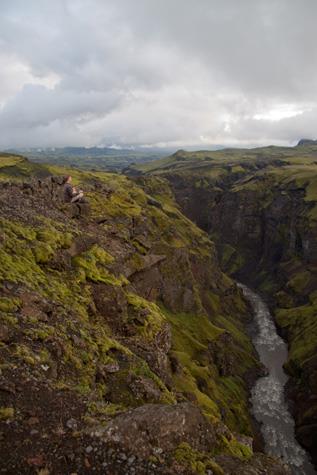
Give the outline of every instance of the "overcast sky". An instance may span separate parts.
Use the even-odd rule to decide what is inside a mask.
[[[0,148],[32,146],[153,145],[206,148],[216,145],[294,144],[300,137],[317,138],[317,0],[21,0],[0,0]]]

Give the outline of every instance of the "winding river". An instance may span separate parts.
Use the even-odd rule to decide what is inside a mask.
[[[267,367],[268,375],[258,379],[252,391],[251,397],[252,411],[256,419],[261,425],[261,430],[265,443],[265,449],[268,454],[279,457],[290,466],[294,475],[317,475],[307,453],[299,444],[295,438],[294,421],[289,411],[284,396],[284,387],[288,378],[282,367],[287,359],[287,345],[277,333],[273,319],[267,306],[260,296],[242,284],[238,284],[254,310],[254,322],[252,330],[253,342],[261,361]]]

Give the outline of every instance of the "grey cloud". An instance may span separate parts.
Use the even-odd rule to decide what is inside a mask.
[[[281,141],[291,143],[302,135],[316,135],[313,121],[316,117],[315,100],[317,93],[317,60],[315,20],[317,16],[317,2],[313,0],[225,0],[160,0],[69,0],[43,1],[3,0],[1,4],[0,31],[0,65],[0,111],[0,147],[19,145],[57,145],[72,144],[89,145],[101,143],[142,144],[172,143],[177,144],[235,143]],[[300,110],[314,109],[297,116],[279,121],[255,120],[254,116],[286,104]],[[23,84],[18,81],[16,69],[10,66],[10,61],[20,62],[29,71]],[[53,74],[59,82],[48,89],[46,78]]]
[[[42,86],[34,85],[29,85],[24,87],[22,91],[17,94],[15,98],[8,102],[4,107],[0,116],[0,127],[4,128],[25,127],[29,128],[40,125],[46,125],[53,121],[61,118],[68,119],[83,119],[93,111],[94,115],[103,115],[105,111],[109,112],[113,108],[120,102],[120,96],[112,91],[101,93],[97,91],[91,91],[78,93],[71,90],[59,90],[59,88],[50,90]]]
[[[294,117],[286,118],[280,121],[276,122],[263,119],[259,120],[244,119],[237,123],[233,128],[232,133],[244,141],[254,142],[257,141],[264,144],[282,142],[291,144],[295,144],[301,138],[312,137],[316,137],[317,111],[317,107],[314,107],[312,110],[304,112]]]

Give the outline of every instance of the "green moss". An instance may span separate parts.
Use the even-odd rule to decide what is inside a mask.
[[[54,327],[48,325],[42,324],[37,324],[36,328],[27,329],[23,332],[34,340],[39,340],[44,341],[48,339],[56,333],[56,331]]]
[[[54,252],[52,248],[49,244],[43,243],[39,243],[36,247],[32,249],[33,252],[35,257],[35,261],[38,263],[42,264],[46,263],[50,261],[54,254]]]
[[[2,321],[9,325],[13,327],[17,327],[18,325],[18,318],[12,315],[5,312],[4,313],[0,312],[0,317]]]
[[[89,383],[89,382],[86,381],[86,379],[82,379],[84,380],[80,382],[80,383],[76,385],[74,389],[80,394],[83,396],[86,396],[91,393],[91,387]]]
[[[33,366],[37,364],[39,361],[39,359],[29,347],[23,344],[17,344],[15,348],[14,356],[23,361],[29,365]]]
[[[136,239],[135,238],[132,242],[137,252],[142,255],[147,253],[147,249]],[[137,255],[136,253],[133,255]]]
[[[225,410],[224,422],[231,428],[238,428],[241,433],[252,436],[252,428],[250,423],[249,410],[249,395],[242,379],[236,376],[225,376],[227,377],[222,377],[218,384],[218,391],[221,395],[220,400],[224,402],[223,406]]]
[[[288,367],[290,370],[292,366],[300,366],[304,364],[304,362],[315,354],[317,350],[317,323],[316,318],[317,308],[317,304],[309,305],[310,304],[294,308],[280,309],[276,310],[276,316],[279,326],[287,330],[289,339],[289,344]]]
[[[127,262],[128,267],[133,269],[133,271],[137,272],[143,269],[144,267],[144,260],[140,254],[138,253],[133,253],[133,254],[129,259]]]
[[[286,308],[290,308],[294,307],[294,299],[291,295],[286,292],[282,290],[276,293],[276,299],[278,307]]]
[[[219,408],[214,400],[214,396],[215,384],[214,379],[215,375],[208,366],[208,362],[203,355],[207,352],[208,343],[218,337],[223,331],[212,324],[206,316],[180,313],[174,314],[164,309],[164,313],[171,324],[172,328],[172,346],[173,354],[182,366],[182,372],[176,373],[173,377],[176,389],[181,392],[194,394],[199,404],[206,413],[214,418],[220,418]],[[198,381],[205,381],[206,390],[203,393],[198,386]]]
[[[173,454],[174,459],[183,466],[187,467],[190,470],[199,475],[205,475],[207,470],[211,470],[216,475],[224,475],[224,472],[220,466],[213,460],[211,458],[210,454],[200,452],[192,448],[189,444],[184,442],[179,445]]]
[[[311,304],[317,304],[317,290],[314,291],[309,294],[309,299]]]
[[[287,286],[294,291],[299,294],[300,294],[306,289],[310,282],[312,278],[312,276],[310,272],[306,270],[298,273],[293,277],[288,282]]]
[[[122,176],[98,173],[95,176],[102,180],[104,178],[114,191],[110,197],[110,198],[99,192],[88,193],[92,216],[96,218],[100,217],[119,218],[130,219],[135,218],[141,215],[142,209],[146,206],[147,200],[145,193],[141,189],[137,187],[127,178]]]
[[[258,289],[262,294],[270,294],[270,295],[274,294],[274,292],[276,288],[276,283],[270,278],[266,278],[259,284]]]
[[[89,409],[88,407],[89,412],[93,415],[104,416],[113,416],[119,413],[121,413],[128,409],[125,406],[118,404],[107,402],[93,402],[89,404]]]
[[[49,261],[56,249],[65,244],[64,234],[59,231],[52,233],[50,229],[48,235],[49,243],[37,239],[44,239],[42,228],[36,230],[22,224],[12,223],[7,220],[1,219],[0,220],[4,236],[3,242],[0,248],[0,281],[5,280],[17,283],[21,283],[36,290],[44,297],[51,297],[56,301],[60,301],[71,304],[82,314],[84,313],[78,304],[84,300],[81,291],[76,286],[76,282],[72,279],[65,278],[60,272],[54,271],[47,272],[39,265]]]
[[[121,277],[119,278],[115,277],[106,267],[113,262],[113,257],[103,249],[95,244],[91,249],[73,258],[72,262],[74,267],[77,269],[77,278],[79,282],[84,282],[88,280],[95,282],[101,282],[113,285],[120,286],[126,283],[126,280]]]
[[[4,421],[11,420],[14,418],[15,412],[14,408],[10,407],[0,407],[0,421]]]
[[[197,315],[180,313],[174,314],[163,309],[165,315],[172,326],[172,354],[181,366],[182,370],[173,375],[173,380],[177,391],[194,395],[203,411],[214,420],[220,418],[220,409],[225,409],[225,422],[233,429],[248,434],[252,433],[248,408],[248,394],[242,377],[245,371],[257,365],[250,340],[243,331],[243,325],[234,317],[215,315],[214,321],[218,326],[214,325],[205,315]],[[226,328],[233,336],[233,342],[230,348],[223,347],[222,351],[225,359],[228,351],[234,352],[237,368],[235,376],[229,377],[220,377],[217,368],[211,359],[208,347],[209,343],[214,342],[222,335]],[[216,298],[215,309],[219,313],[220,303]]]
[[[17,311],[21,304],[21,302],[19,299],[10,297],[0,297],[0,311],[3,312],[9,313]]]
[[[48,350],[44,348],[40,350],[39,355],[40,360],[41,364],[51,363],[51,356]]]
[[[233,166],[231,169],[231,172],[234,173],[242,173],[246,171],[241,165],[235,165],[237,166]]]
[[[2,167],[14,166],[20,163],[22,163],[26,161],[26,159],[20,156],[10,154],[1,152],[0,155],[0,171]]]
[[[11,237],[14,241],[16,238],[21,239],[28,241],[32,241],[35,240],[36,236],[36,232],[32,229],[30,227],[24,226],[15,222],[12,222],[6,219],[2,218],[0,218],[0,224],[3,231],[4,231],[6,240],[10,240]]]
[[[234,437],[229,438],[224,435],[222,435],[220,439],[221,440],[216,451],[217,454],[227,454],[232,456],[237,457],[242,460],[246,460],[250,459],[253,455],[253,451],[247,446],[241,443]]]
[[[153,340],[157,333],[162,330],[163,325],[166,321],[165,316],[157,305],[135,294],[131,293],[127,293],[127,299],[129,306],[129,311],[130,321],[135,324],[137,328],[140,335],[149,341]]]
[[[245,259],[243,255],[236,249],[232,246],[228,244],[224,244],[222,247],[221,258],[223,269],[230,275],[234,274],[238,271],[243,267],[245,263]]]
[[[185,313],[173,313],[163,309],[165,316],[172,326],[173,340],[174,348],[183,351],[185,348],[191,358],[198,352],[206,348],[209,342],[215,339],[223,333],[223,329],[213,325],[206,315],[201,315]]]
[[[160,402],[164,404],[175,404],[176,402],[175,396],[168,390],[166,386],[160,378],[152,371],[148,365],[148,363],[143,360],[138,358],[134,367],[132,370],[133,373],[139,376],[144,376],[152,380],[160,391],[161,393]]]

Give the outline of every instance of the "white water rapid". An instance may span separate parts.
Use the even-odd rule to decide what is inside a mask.
[[[268,375],[258,379],[252,391],[251,399],[252,409],[255,418],[261,425],[261,430],[265,443],[265,449],[268,454],[279,457],[289,465],[295,475],[317,475],[307,453],[300,445],[295,438],[294,421],[289,411],[284,395],[284,387],[288,378],[282,367],[287,359],[287,345],[277,333],[273,318],[267,306],[260,296],[244,285],[238,284],[246,298],[250,303],[254,312],[254,330],[253,343],[259,355],[260,361],[267,367]]]

